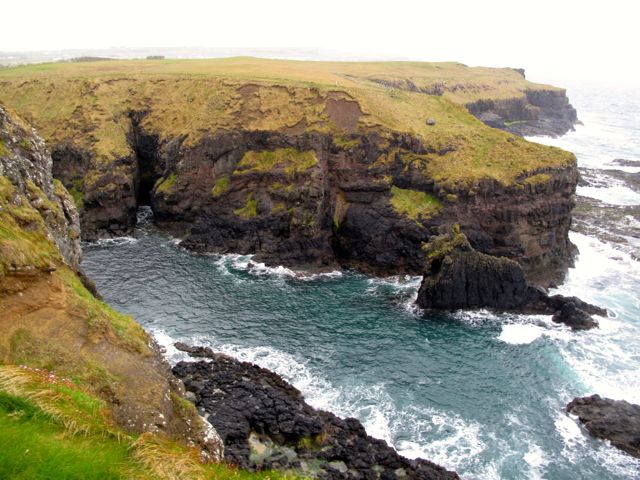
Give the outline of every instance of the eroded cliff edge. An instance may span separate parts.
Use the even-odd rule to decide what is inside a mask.
[[[375,273],[422,273],[425,264],[419,246],[435,234],[441,225],[459,223],[475,249],[484,253],[507,257],[521,263],[529,280],[545,286],[560,280],[574,251],[567,237],[578,174],[573,154],[530,143],[514,135],[485,126],[465,109],[469,102],[522,96],[528,90],[543,92],[549,88],[532,84],[510,69],[472,69],[456,64],[337,64],[231,59],[199,62],[130,62],[53,66],[56,74],[14,70],[1,77],[2,96],[20,108],[44,133],[52,148],[55,175],[69,188],[81,210],[83,236],[88,239],[129,233],[134,226],[137,205],[151,203],[157,220],[184,238],[184,246],[200,251],[254,253],[264,262],[302,268],[334,268],[340,265]],[[425,92],[422,85],[438,85],[449,78],[444,91]],[[415,89],[392,86],[400,78],[409,79]]]
[[[44,142],[30,126],[13,112],[0,105],[0,419],[16,418],[12,427],[32,432],[41,426],[27,423],[33,417],[46,425],[32,448],[36,457],[45,451],[41,438],[59,430],[64,438],[115,438],[113,445],[106,441],[105,448],[129,444],[134,458],[145,448],[157,448],[157,463],[165,462],[168,449],[183,449],[185,461],[191,462],[200,453],[210,459],[221,459],[221,444],[214,431],[209,432],[195,410],[185,399],[183,386],[173,375],[148,335],[131,317],[117,312],[94,296],[91,284],[78,268],[81,253],[78,214],[71,197],[60,182],[52,179],[51,158]],[[137,478],[167,478],[132,457],[126,467]],[[31,463],[14,458],[2,460],[7,465],[15,464],[15,475],[25,468],[37,477],[38,461],[31,457]],[[60,440],[60,455],[68,454],[67,444]],[[23,433],[16,442],[29,434]]]

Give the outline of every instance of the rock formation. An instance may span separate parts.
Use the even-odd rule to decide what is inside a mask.
[[[166,71],[166,63],[145,60],[145,77],[122,73],[120,62],[65,64],[60,75],[0,74],[0,97],[19,104],[48,140],[54,160],[54,173],[73,194],[80,211],[84,239],[126,234],[135,226],[137,205],[151,204],[157,221],[185,239],[183,246],[199,251],[254,253],[260,261],[297,268],[332,268],[342,265],[378,274],[420,273],[425,269],[420,247],[444,224],[459,223],[474,248],[488,254],[507,257],[519,263],[530,281],[547,286],[561,280],[575,250],[567,238],[578,175],[573,154],[533,143],[478,123],[463,106],[505,97],[505,90],[553,108],[567,100],[560,89],[533,84],[512,69],[486,72],[456,64],[439,65],[436,78],[430,66],[398,65],[404,74],[381,65],[342,64],[339,71],[331,64],[245,59],[240,71],[234,59],[185,63],[182,77]],[[442,84],[441,74],[458,80]],[[542,101],[547,92],[558,101]],[[280,78],[285,66],[288,78]],[[90,107],[81,99],[93,99]]]
[[[0,105],[0,176],[4,177],[5,189],[9,189],[9,182],[15,189],[11,202],[21,208],[23,200],[28,202],[29,206],[38,212],[31,218],[22,218],[22,226],[28,229],[40,227],[40,221],[46,232],[46,236],[53,241],[67,264],[74,269],[78,268],[81,254],[79,217],[73,200],[61,183],[52,177],[52,159],[45,146],[44,141],[29,125],[14,114],[10,116],[6,108]],[[16,274],[21,265],[9,266]]]
[[[588,329],[597,326],[597,322],[589,316],[594,314],[605,315],[607,311],[586,303],[574,297],[566,297],[559,295],[549,296],[541,289],[530,284],[527,280],[519,264],[504,257],[496,257],[476,251],[462,232],[457,224],[444,233],[435,237],[423,247],[427,262],[427,269],[418,293],[417,304],[423,308],[448,310],[482,308],[489,308],[501,311],[515,311],[539,314],[552,314],[554,321],[564,323],[576,330]]]
[[[467,104],[469,111],[489,126],[502,129],[521,136],[537,136],[541,135],[556,136],[561,136],[572,130],[578,121],[576,109],[569,103],[565,90],[544,90],[526,91],[523,97],[497,100],[480,100]]]
[[[183,380],[188,391],[195,395],[197,407],[221,435],[225,445],[225,459],[244,468],[285,470],[295,472],[305,477],[330,479],[395,478],[422,479],[457,479],[457,475],[426,460],[409,460],[399,455],[383,441],[368,436],[359,421],[353,418],[341,419],[330,413],[314,409],[305,402],[300,392],[276,374],[253,364],[239,361],[206,348],[176,345],[196,357],[206,357],[211,361],[181,362],[172,369],[176,375]]]
[[[602,398],[597,394],[587,397],[576,398],[566,406],[567,412],[577,416],[581,422],[593,436],[610,441],[612,445],[635,457],[640,458],[640,405],[631,404],[625,401]]]

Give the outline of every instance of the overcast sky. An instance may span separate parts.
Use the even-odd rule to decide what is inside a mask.
[[[532,80],[581,80],[640,85],[639,46],[640,1],[634,0],[581,1],[551,0],[522,1],[512,0],[363,1],[245,0],[206,1],[188,0],[173,1],[121,0],[95,1],[58,0],[54,1],[16,0],[3,2],[0,35],[0,51],[29,51],[76,48],[201,46],[212,47],[269,48],[300,48],[319,49],[341,55],[440,61],[450,60],[472,65],[524,67]]]

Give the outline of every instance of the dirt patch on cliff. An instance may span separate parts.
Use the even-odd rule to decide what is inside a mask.
[[[325,108],[324,112],[337,126],[350,132],[354,131],[357,128],[358,122],[363,113],[358,103],[354,101],[343,98],[328,97],[325,102]]]
[[[187,421],[192,420],[184,418],[175,403],[178,387],[167,366],[153,350],[147,347],[145,352],[138,352],[122,342],[117,333],[103,322],[98,313],[87,308],[87,304],[78,301],[78,289],[82,288],[76,283],[69,284],[67,276],[73,274],[53,272],[33,276],[27,288],[18,293],[2,295],[0,301],[0,363],[32,366],[48,370],[71,379],[87,388],[107,402],[113,419],[121,427],[129,432],[162,431],[187,439],[193,435]],[[89,295],[84,290],[81,295]]]

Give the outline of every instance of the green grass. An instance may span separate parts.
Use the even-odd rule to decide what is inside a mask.
[[[175,479],[212,480],[217,479],[254,480],[284,480],[294,477],[276,472],[248,472],[223,464],[202,464],[198,459],[197,451],[160,435],[132,436],[113,428],[102,414],[104,403],[61,379],[51,376],[46,372],[11,366],[0,366],[0,478],[20,480],[47,480],[138,479],[142,480]],[[192,404],[183,408],[194,409]]]
[[[480,99],[521,98],[530,90],[559,90],[548,86],[533,84],[511,69],[471,68],[455,63],[387,62],[306,62],[242,58],[195,60],[162,60],[62,63],[9,68],[0,71],[0,100],[18,111],[31,121],[52,147],[61,142],[69,142],[94,156],[94,169],[86,175],[96,179],[111,171],[116,160],[133,154],[126,136],[131,129],[129,111],[148,111],[141,123],[142,128],[165,142],[184,135],[184,148],[194,146],[206,136],[222,130],[234,131],[317,132],[331,135],[335,146],[342,149],[357,148],[357,136],[377,133],[383,141],[394,131],[418,137],[427,150],[447,153],[430,155],[422,172],[442,185],[467,189],[487,177],[507,185],[512,184],[524,173],[550,167],[563,167],[576,162],[572,155],[555,148],[530,143],[520,139],[510,142],[511,134],[486,127],[463,107],[466,103]],[[291,176],[315,164],[310,156],[297,161],[290,148],[281,153],[274,151],[270,156],[257,152],[244,159],[245,171],[264,172],[279,168],[278,155],[294,159],[283,167]],[[325,111],[328,98],[337,96],[357,103],[363,114],[358,120],[356,129],[347,137]],[[409,81],[418,88],[428,89],[435,84],[447,86],[441,97],[407,90]],[[166,179],[158,191],[168,193],[174,185]],[[426,118],[435,118],[436,126],[426,126]]]
[[[234,174],[264,173],[273,172],[280,166],[288,177],[294,176],[295,174],[303,172],[317,165],[318,161],[315,152],[312,150],[302,152],[291,148],[283,148],[274,150],[250,151],[245,153],[240,161]]]
[[[250,219],[257,216],[257,200],[254,199],[251,192],[247,197],[245,205],[241,208],[234,210],[234,214],[245,220]]]
[[[395,211],[415,221],[422,220],[426,220],[439,211],[442,206],[441,202],[436,198],[424,192],[420,191],[399,188],[395,186],[391,187],[391,203]]]
[[[48,239],[44,222],[39,212],[31,206],[25,197],[21,195],[21,205],[17,206],[12,200],[18,194],[16,189],[7,178],[0,176],[0,281],[7,272],[31,269],[46,270],[50,269],[61,261],[61,256],[54,244]]]
[[[160,178],[156,184],[155,189],[156,193],[161,193],[165,195],[170,195],[175,188],[176,181],[177,177],[176,173],[172,173],[166,178]]]
[[[66,268],[59,268],[54,274],[61,279],[74,291],[77,304],[85,313],[89,327],[99,333],[113,331],[121,344],[126,347],[141,354],[149,354],[148,336],[142,327],[130,316],[116,311],[107,304],[95,298],[84,286],[77,276],[70,270]]]
[[[436,260],[441,260],[455,249],[462,246],[469,245],[466,236],[461,232],[459,224],[454,224],[447,233],[433,237],[429,242],[422,245],[422,248],[426,255],[428,264]]]
[[[6,146],[4,141],[1,137],[0,140],[0,157],[5,157],[9,155],[11,153],[10,152]]]
[[[229,189],[230,183],[230,179],[228,175],[224,175],[216,180],[213,188],[211,193],[213,198],[218,198],[226,193]]]
[[[117,479],[126,478],[123,471],[123,466],[128,460],[128,446],[107,438],[64,435],[65,431],[44,414],[28,403],[0,393],[0,478],[19,480],[54,479]]]
[[[73,181],[72,186],[68,191],[72,198],[77,209],[80,210],[84,207],[84,190],[83,186],[84,182],[80,179]]]
[[[539,173],[541,174],[536,174],[526,178],[523,182],[523,183],[532,185],[541,184],[548,182],[552,178],[550,174],[544,173]]]

